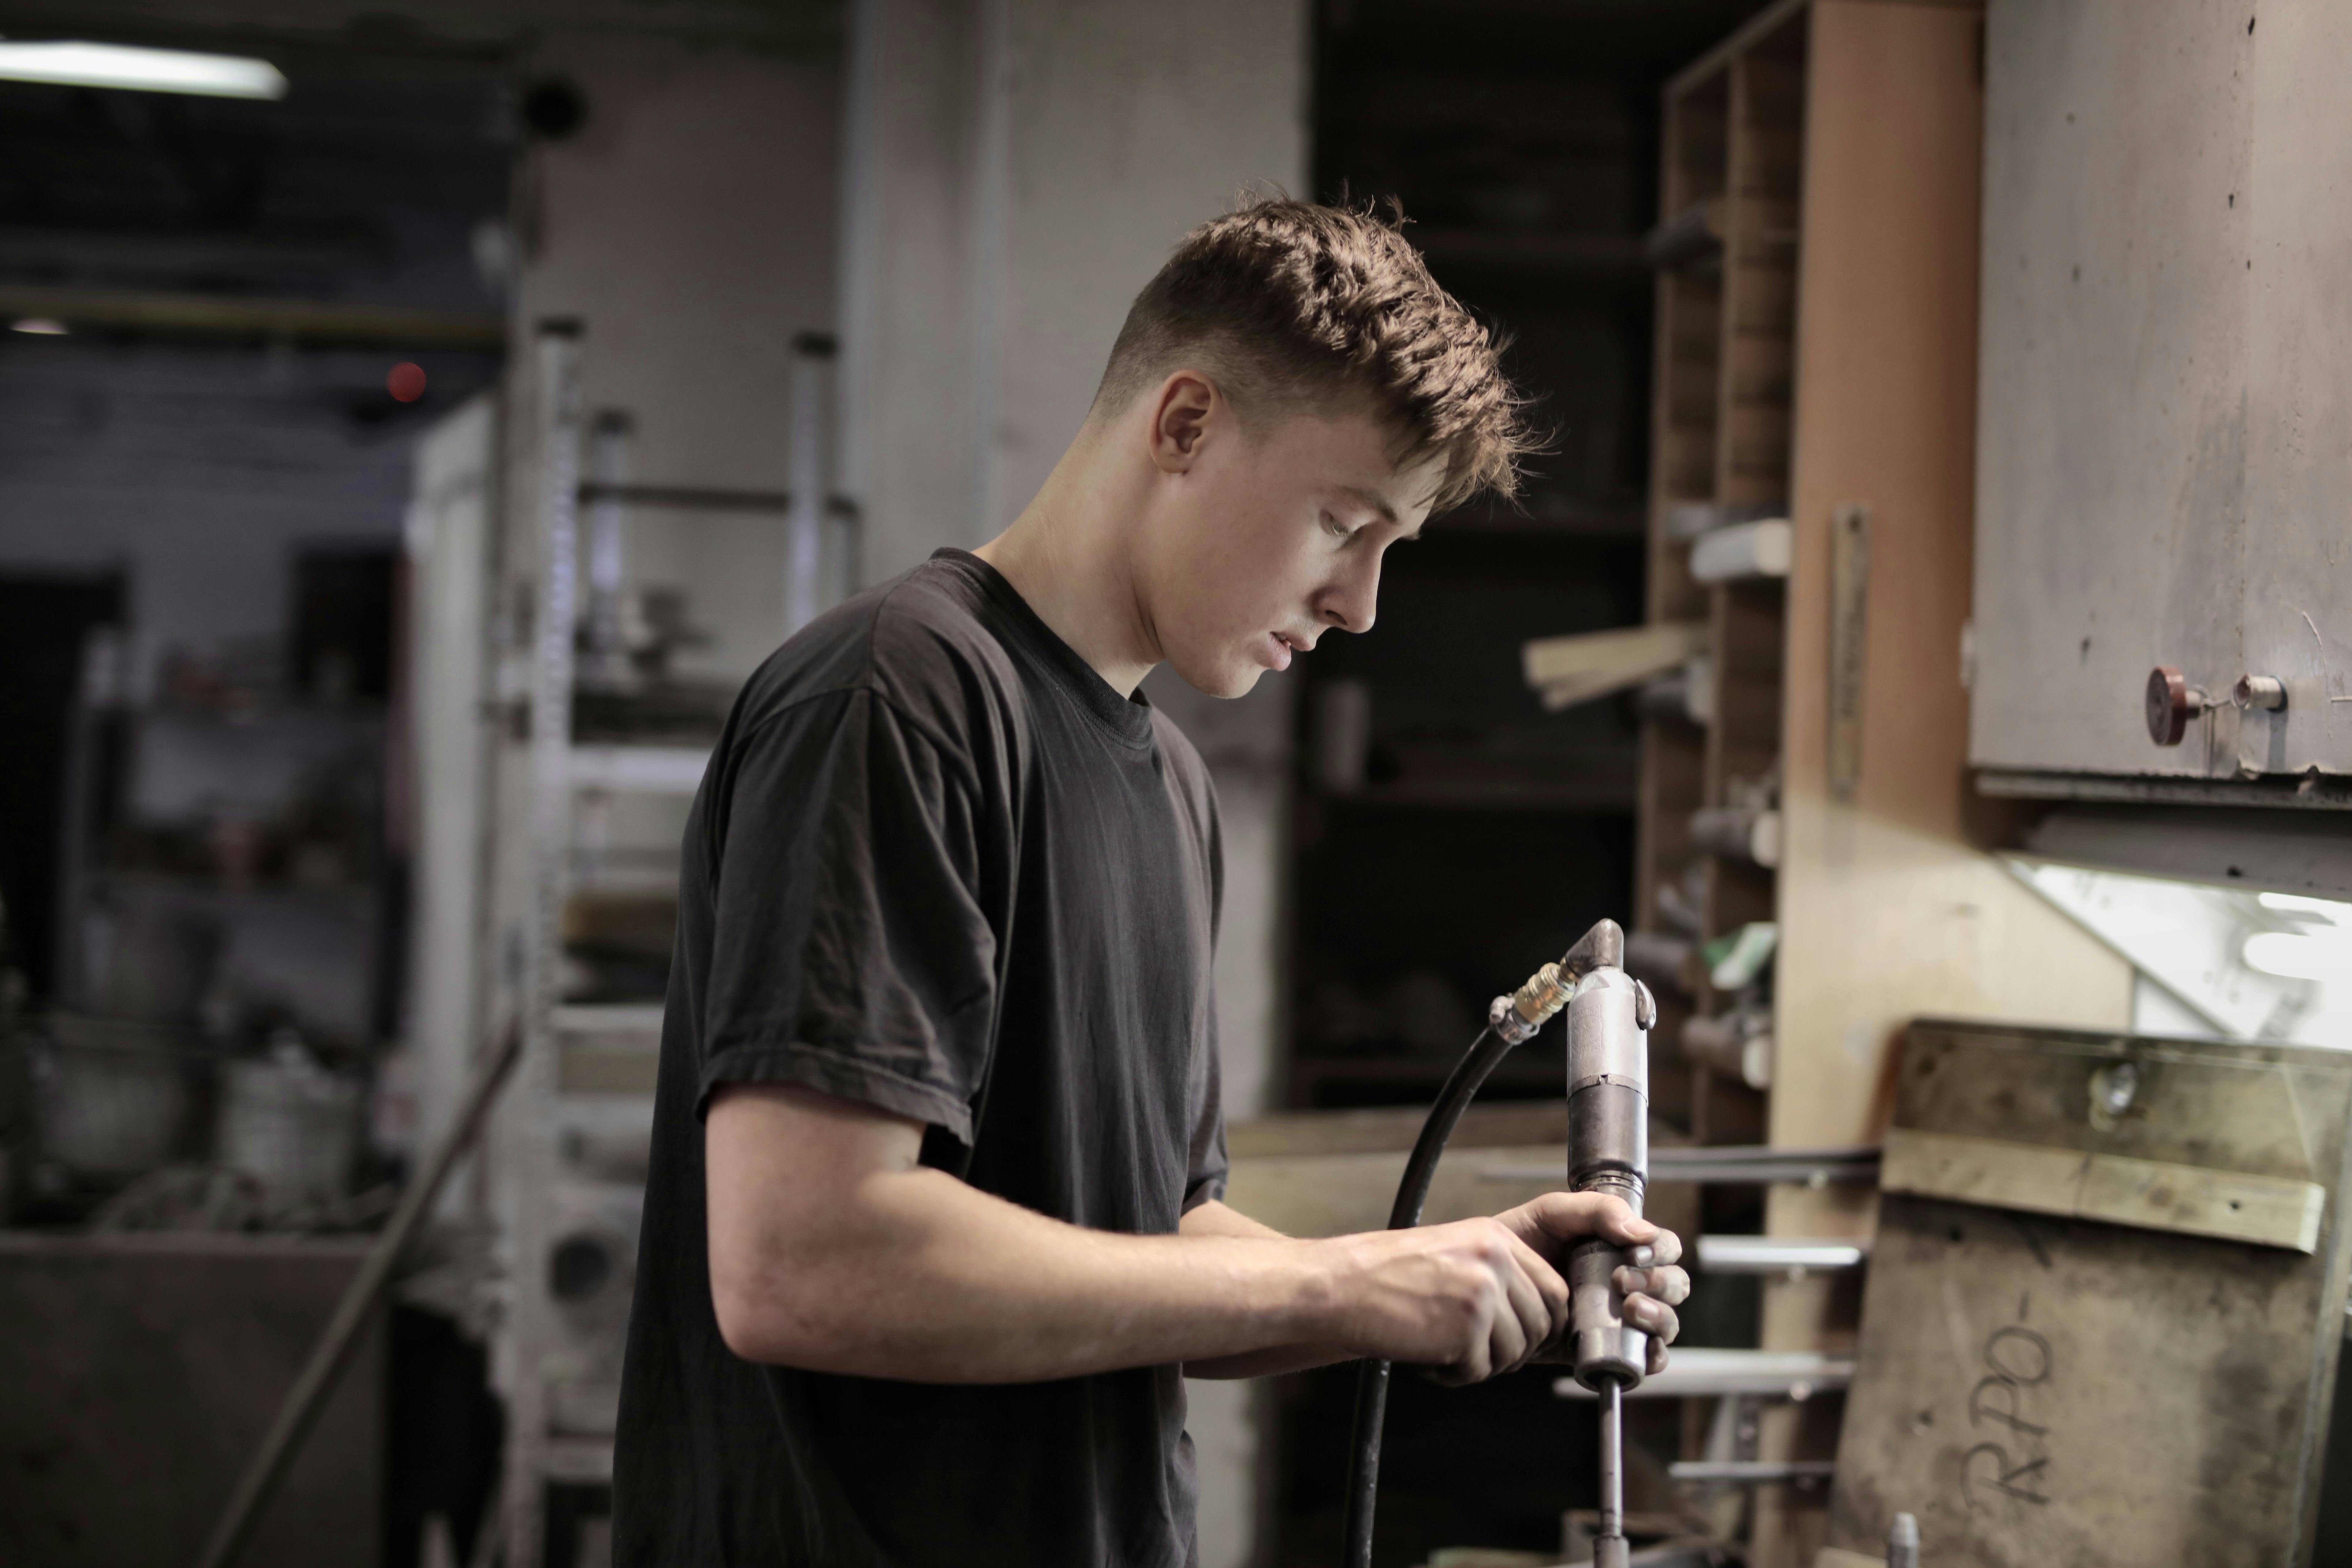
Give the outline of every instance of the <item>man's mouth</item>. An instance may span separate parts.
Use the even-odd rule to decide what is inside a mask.
[[[1287,668],[1295,652],[1311,651],[1311,641],[1281,632],[1269,632],[1265,637],[1268,661],[1271,668],[1280,671]]]

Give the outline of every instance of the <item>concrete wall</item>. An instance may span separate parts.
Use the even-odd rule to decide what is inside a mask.
[[[1079,426],[1128,304],[1182,234],[1254,186],[1304,191],[1307,175],[1307,9],[1301,0],[1212,0],[1172,23],[1167,10],[1132,0],[860,0],[852,9],[843,248],[840,485],[863,509],[866,581],[902,573],[943,545],[974,546],[994,536],[1034,495]],[[1282,889],[1290,723],[1288,690],[1274,680],[1241,704],[1211,703],[1162,672],[1148,687],[1208,756],[1223,807],[1227,885],[1217,976],[1228,1117],[1239,1120],[1265,1110],[1281,1013]],[[1192,1384],[1192,1420],[1202,1485],[1200,1556],[1204,1568],[1235,1568],[1258,1555],[1258,1391],[1245,1384]]]
[[[1079,425],[1128,303],[1183,233],[1253,187],[1306,188],[1307,17],[1304,5],[1219,0],[1171,30],[1164,11],[1129,0],[865,0],[853,12],[845,220],[842,486],[865,508],[868,579],[902,572],[941,545],[984,542],[1030,500]]]
[[[516,208],[520,264],[516,342],[545,317],[577,317],[583,322],[583,389],[587,409],[625,409],[635,420],[630,479],[642,483],[775,491],[785,489],[793,339],[801,331],[831,330],[835,304],[838,70],[831,62],[797,62],[642,41],[559,37],[533,59],[533,70],[567,76],[585,95],[589,118],[576,136],[534,148],[525,160]],[[714,640],[680,661],[686,671],[740,679],[772,650],[782,634],[783,521],[774,513],[632,512],[630,572],[635,581],[686,587],[694,618]]]

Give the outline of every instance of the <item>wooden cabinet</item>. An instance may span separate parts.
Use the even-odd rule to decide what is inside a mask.
[[[1982,317],[1970,760],[2008,793],[2117,793],[2081,774],[2247,782],[2186,792],[2215,800],[2262,792],[2262,775],[2352,773],[2352,102],[2340,79],[2352,53],[2352,10],[2328,0],[2221,8],[2195,0],[1993,0],[1988,12]],[[2154,666],[2173,666],[2213,700],[2171,746],[2152,741],[2144,703]],[[2241,674],[2276,677],[2286,702],[2276,712],[2229,701]],[[2341,789],[2321,777],[2302,791],[2304,802],[2343,803]]]

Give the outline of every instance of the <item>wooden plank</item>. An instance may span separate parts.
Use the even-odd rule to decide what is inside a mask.
[[[1523,671],[1528,683],[1538,689],[1548,709],[1559,709],[1622,690],[1681,665],[1707,646],[1707,628],[1703,622],[1672,621],[1593,633],[1534,639],[1522,645]]]
[[[2009,1141],[1893,1128],[1885,1134],[1880,1189],[1997,1207],[2239,1240],[2311,1253],[2317,1245],[2326,1190],[2316,1183]]]
[[[2083,1217],[2180,1233],[2218,1237],[2312,1253],[2317,1249],[2326,1193],[2317,1183],[2299,1183],[2162,1162],[2137,1161],[2117,1155],[2091,1155],[2076,1209]]]

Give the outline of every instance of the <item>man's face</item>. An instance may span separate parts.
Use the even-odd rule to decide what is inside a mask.
[[[1248,692],[1263,671],[1285,669],[1328,630],[1367,631],[1373,625],[1382,554],[1391,542],[1415,535],[1429,511],[1438,476],[1434,459],[1402,472],[1392,465],[1391,432],[1369,411],[1260,415],[1257,426],[1243,429],[1219,397],[1197,431],[1198,450],[1156,500],[1139,546],[1139,587],[1160,655],[1188,683],[1210,696],[1237,697]]]

